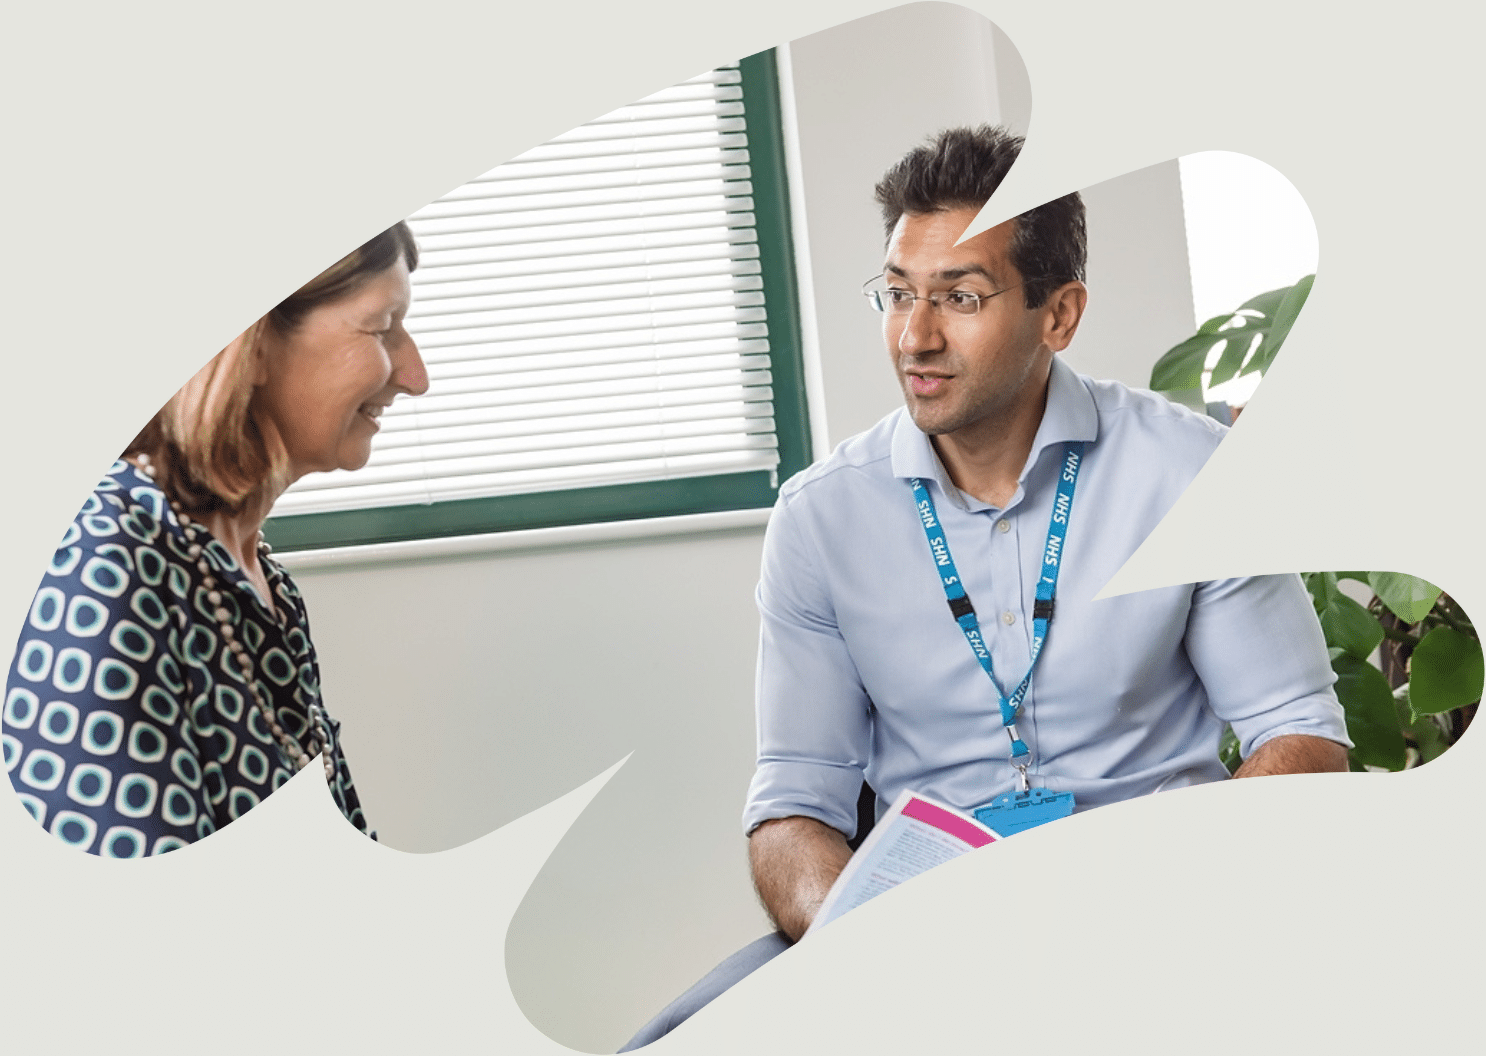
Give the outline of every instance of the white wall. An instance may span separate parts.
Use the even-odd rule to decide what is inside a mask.
[[[339,720],[367,814],[388,846],[434,852],[475,838],[587,780],[629,752],[635,754],[562,843],[530,892],[507,935],[470,935],[472,966],[504,949],[516,997],[535,1024],[557,1040],[585,1051],[613,1051],[640,1024],[720,959],[768,928],[748,883],[739,817],[753,756],[752,690],[757,618],[752,604],[762,530],[732,531],[297,574],[311,610],[328,706]],[[797,41],[791,51],[825,406],[833,442],[874,422],[899,402],[875,320],[856,291],[881,264],[882,236],[870,190],[884,168],[941,126],[1001,119],[1025,128],[1029,95],[1013,49],[978,16],[947,4],[924,4],[891,11]],[[1162,171],[1101,185],[1090,196],[1094,310],[1070,354],[1074,361],[1134,382],[1172,338],[1171,300],[1190,308],[1178,191]]]
[[[345,745],[368,816],[386,844],[407,850],[432,851],[465,843],[571,789],[631,752],[635,753],[562,843],[521,907],[508,935],[471,935],[472,966],[507,949],[511,983],[526,1013],[546,1032],[576,1048],[612,1051],[645,1019],[727,953],[768,929],[748,882],[738,814],[752,765],[752,681],[757,622],[752,600],[761,533],[752,530],[298,575],[312,615],[328,706],[343,723]]]
[[[1074,341],[1063,355],[1066,361],[1084,374],[1117,380],[1141,389],[1149,386],[1150,369],[1163,352],[1195,332],[1178,163],[1175,159],[1081,190],[1087,211],[1089,304]]]
[[[940,128],[1003,121],[1020,131],[1027,127],[1026,92],[1020,93],[1021,109],[1001,114],[996,56],[1016,53],[982,16],[951,4],[925,3],[898,8],[795,41],[790,45],[800,136],[800,161],[806,188],[814,301],[818,322],[827,432],[831,446],[873,424],[901,401],[880,337],[880,317],[870,310],[859,292],[863,283],[881,270],[885,239],[872,188],[888,167]],[[1018,66],[1004,78],[1024,85],[1025,71]]]

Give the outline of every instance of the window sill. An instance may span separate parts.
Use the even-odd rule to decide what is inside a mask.
[[[274,553],[276,560],[291,572],[312,571],[452,558],[491,553],[549,549],[676,536],[760,528],[767,524],[771,509],[758,508],[518,530],[493,533],[407,540],[395,542]]]

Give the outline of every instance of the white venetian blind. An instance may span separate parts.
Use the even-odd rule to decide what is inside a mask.
[[[408,325],[428,364],[431,386],[422,398],[400,397],[385,415],[367,467],[352,473],[312,474],[288,490],[274,510],[276,516],[772,469],[778,464],[771,400],[767,332],[758,261],[740,75],[734,67],[701,76],[599,118],[480,176],[409,218],[422,253]]]

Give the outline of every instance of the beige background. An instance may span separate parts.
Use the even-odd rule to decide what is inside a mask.
[[[425,620],[448,604],[438,582],[492,587],[468,608],[469,647],[522,639],[544,615],[497,605],[497,589],[530,600],[548,572],[593,584],[595,640],[654,621],[673,635],[685,621],[652,589],[663,562],[723,593],[714,652],[605,643],[624,687],[650,678],[644,710],[607,714],[560,649],[502,665],[489,682],[439,666],[451,696],[385,686],[384,711],[442,708],[487,723],[469,736],[433,738],[401,773],[372,736],[352,744],[369,803],[404,847],[453,845],[576,787],[635,750],[516,907],[581,803],[569,798],[451,852],[412,856],[352,839],[310,776],[193,852],[146,863],[108,863],[62,851],[9,800],[0,805],[0,899],[7,1035],[74,1050],[86,1041],[161,1051],[291,1048],[559,1051],[521,1012],[572,1044],[604,1036],[651,996],[635,985],[606,1005],[592,991],[618,972],[659,991],[750,932],[752,909],[717,915],[675,870],[704,872],[739,905],[738,841],[686,849],[693,830],[737,823],[722,788],[747,770],[746,750],[722,747],[704,795],[673,782],[703,707],[714,738],[746,730],[756,533],[482,559],[478,581],[449,567],[391,569],[353,598],[333,572],[306,579],[339,715],[353,724],[357,641],[393,659],[437,657]],[[415,18],[392,7],[256,5],[251,14],[204,15],[193,7],[31,9],[7,15],[7,154],[3,193],[12,217],[5,267],[13,408],[0,425],[14,458],[0,609],[17,628],[49,549],[106,459],[197,363],[326,259],[500,159],[696,70],[870,12],[860,3],[759,3],[726,18],[697,20],[695,5],[570,3],[560,25],[529,6],[426,4]],[[1483,569],[1468,528],[1479,509],[1475,409],[1480,339],[1449,309],[1475,303],[1481,207],[1458,190],[1475,172],[1473,10],[1426,2],[1340,22],[1325,3],[1251,3],[1243,14],[1145,1],[1122,6],[976,4],[1016,41],[1036,99],[1028,151],[995,207],[1006,216],[1051,195],[1147,169],[1126,187],[1159,187],[1161,162],[1198,149],[1244,150],[1284,171],[1311,203],[1322,241],[1321,279],[1283,357],[1237,431],[1124,576],[1126,587],[1292,567],[1395,567],[1436,579],[1476,610]],[[1373,922],[1392,892],[1470,892],[1481,878],[1479,742],[1473,735],[1440,762],[1408,777],[1295,779],[1211,788],[1109,808],[961,862],[863,910],[757,976],[665,1044],[673,1052],[956,1051],[1013,1015],[993,997],[1010,964],[1062,978],[1062,986],[1019,988],[1014,1015],[1051,1048],[1236,1049],[1255,1040],[1282,1051],[1458,1046],[1467,1036],[1482,913],[1468,897],[1452,898],[1445,928],[1389,931]],[[833,346],[822,249],[814,257],[828,432],[836,439],[881,414],[892,387],[853,391],[856,343]],[[949,72],[973,38],[947,33],[896,41],[886,62],[862,51],[850,75],[897,93]],[[462,818],[447,808],[508,781],[467,767],[478,746],[530,756],[545,785],[498,792],[504,813]],[[606,890],[581,858],[613,848],[618,863],[655,848],[652,876],[625,865]],[[671,891],[641,913],[595,914],[590,903],[648,896],[658,881]],[[908,1042],[934,981],[948,988],[930,1037]],[[572,1006],[535,999],[545,979],[573,979]],[[1425,962],[1429,1001],[1391,1000]],[[1120,339],[1111,336],[1088,367],[1116,374]],[[587,960],[572,951],[591,922],[607,922]],[[1000,83],[988,80],[965,106],[1001,105]],[[318,1012],[264,1015],[268,997]],[[566,728],[562,741],[542,742],[543,716]]]

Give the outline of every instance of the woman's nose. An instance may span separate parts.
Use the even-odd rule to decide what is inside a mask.
[[[404,331],[403,338],[395,351],[394,368],[392,379],[393,384],[403,391],[413,395],[421,395],[426,392],[429,386],[428,373],[416,343],[410,334]]]

